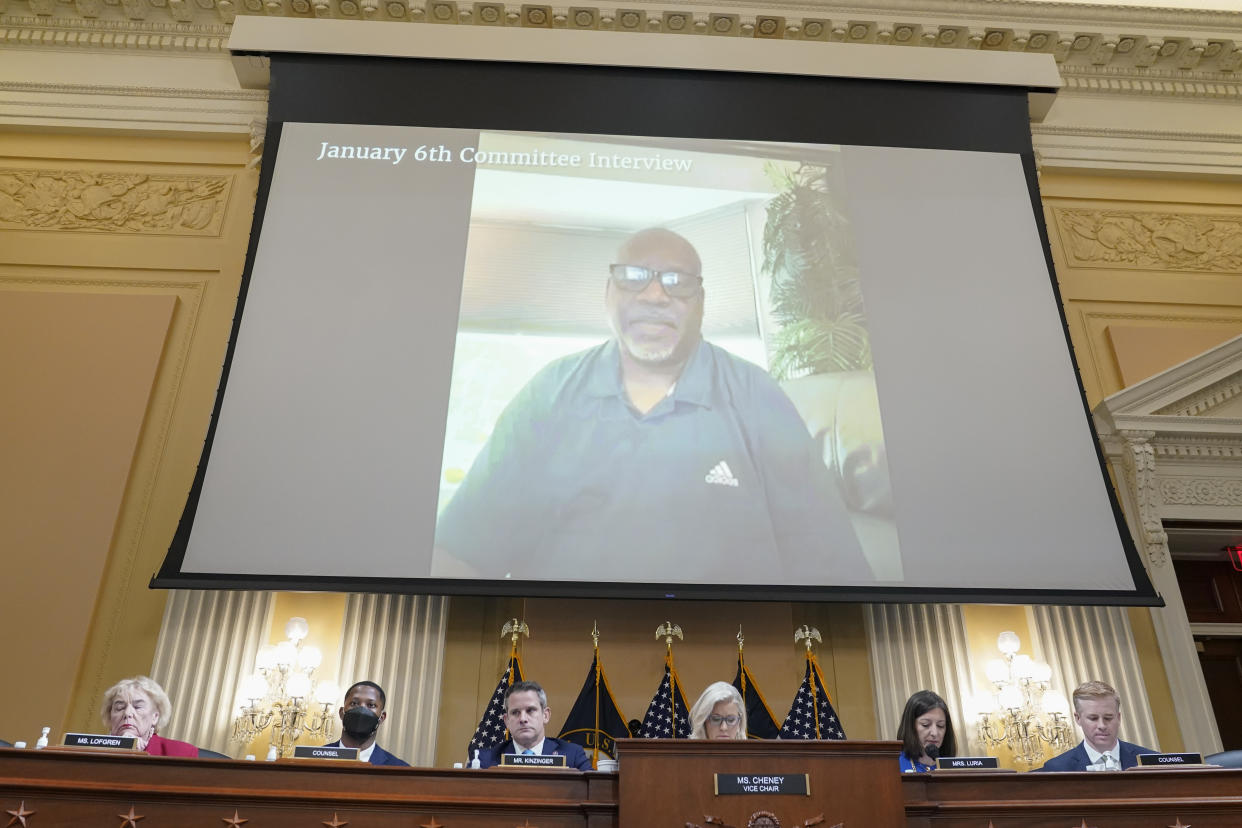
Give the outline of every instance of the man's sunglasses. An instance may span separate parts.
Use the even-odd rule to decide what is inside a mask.
[[[669,297],[682,299],[694,297],[699,293],[702,283],[702,277],[675,271],[659,271],[639,266],[623,264],[611,264],[610,269],[610,279],[615,286],[627,292],[638,293],[644,290],[653,279],[658,279],[663,290]]]

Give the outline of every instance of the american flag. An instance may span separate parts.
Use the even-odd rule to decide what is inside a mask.
[[[475,733],[469,744],[467,758],[472,759],[475,751],[495,747],[505,740],[506,728],[503,718],[504,712],[505,695],[511,684],[522,681],[523,677],[520,660],[515,651],[511,656],[504,672],[483,714]]]
[[[640,734],[642,738],[690,738],[690,728],[688,715],[689,711],[676,673],[672,664],[671,653],[666,658],[666,665],[662,681],[646,712],[643,720]]]
[[[843,728],[832,705],[830,698],[824,687],[822,675],[813,654],[808,652],[806,674],[796,694],[789,712],[781,728],[780,738],[809,740],[824,739],[840,740],[846,738]]]

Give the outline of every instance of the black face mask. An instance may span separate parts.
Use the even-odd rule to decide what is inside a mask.
[[[343,731],[354,741],[364,741],[375,733],[380,723],[380,718],[375,712],[365,707],[358,706],[346,710],[342,717]]]

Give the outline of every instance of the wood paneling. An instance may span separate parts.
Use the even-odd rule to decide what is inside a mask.
[[[1122,773],[1035,774],[951,772],[898,774],[895,743],[793,744],[784,756],[759,755],[779,749],[779,743],[735,745],[754,752],[709,748],[715,755],[700,762],[674,756],[676,746],[660,742],[651,748],[670,757],[663,786],[643,785],[627,793],[625,748],[619,773],[582,773],[570,770],[493,769],[484,771],[380,767],[348,762],[285,760],[274,763],[37,751],[0,750],[0,813],[13,818],[20,812],[29,826],[139,826],[298,828],[321,825],[378,828],[611,828],[622,823],[656,827],[709,824],[706,818],[728,811],[730,817],[712,825],[776,825],[755,819],[765,810],[786,826],[834,826],[834,814],[848,828],[983,828],[990,823],[997,828],[1162,828],[1175,825],[1198,828],[1234,828],[1242,823],[1242,770],[1134,770]],[[780,762],[813,775],[811,796],[763,795],[716,797],[711,794],[712,772],[737,772],[743,752],[756,761],[745,770],[758,774]],[[636,823],[626,818],[637,794],[647,817]]]

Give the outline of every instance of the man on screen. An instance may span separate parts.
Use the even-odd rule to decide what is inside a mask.
[[[817,446],[790,400],[765,371],[701,339],[705,296],[699,256],[688,240],[670,231],[656,227],[638,232],[621,245],[603,290],[612,339],[599,346],[555,361],[539,371],[511,402],[438,521],[433,575],[533,579],[725,583],[858,583],[872,580],[841,497]]]
[[[1124,770],[1137,765],[1140,754],[1157,752],[1150,749],[1119,740],[1118,735],[1121,722],[1120,697],[1114,688],[1102,681],[1089,681],[1076,688],[1073,694],[1074,717],[1083,734],[1083,740],[1078,746],[1049,760],[1038,771],[1101,771]]]
[[[509,737],[497,747],[479,751],[480,768],[488,768],[501,764],[501,758],[504,754],[561,755],[566,757],[566,767],[584,771],[594,770],[591,761],[580,746],[574,743],[546,736],[545,730],[551,715],[545,691],[538,683],[531,681],[520,681],[511,685],[506,693],[503,719]]]

